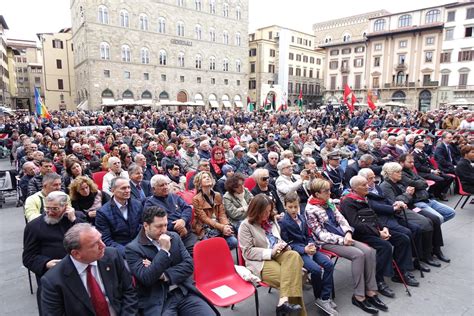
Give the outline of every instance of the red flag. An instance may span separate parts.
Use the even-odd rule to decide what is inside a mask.
[[[374,111],[376,108],[376,106],[372,100],[372,94],[371,90],[369,90],[367,96],[367,103],[369,108]]]
[[[352,93],[351,102],[352,109],[356,108],[354,106],[357,101],[357,99],[354,93]]]
[[[351,93],[354,98],[354,95],[350,88],[347,84],[345,84],[344,89],[343,102],[348,108],[351,113],[355,110],[354,109],[353,103],[349,103],[348,97]]]

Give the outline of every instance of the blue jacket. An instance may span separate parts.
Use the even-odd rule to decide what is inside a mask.
[[[380,222],[384,225],[388,227],[393,227],[398,226],[398,222],[397,218],[400,217],[401,219],[401,215],[397,214],[396,213],[393,206],[393,201],[391,201],[385,197],[381,188],[377,184],[376,186],[377,194],[369,192],[367,196],[369,206],[377,215]]]
[[[186,223],[186,227],[189,233],[191,230],[191,224],[192,210],[191,206],[186,203],[182,198],[175,194],[169,193],[167,197],[163,197],[151,196],[147,198],[144,204],[144,208],[151,206],[158,206],[162,208],[167,212],[168,222],[168,231],[174,231],[174,225],[172,222],[179,219],[183,219]]]
[[[303,216],[299,215],[297,216],[302,223],[302,230],[298,225],[294,219],[287,213],[285,213],[284,217],[279,223],[281,231],[281,236],[284,241],[290,244],[291,248],[296,251],[301,255],[305,254],[304,248],[308,243],[313,242],[309,235],[308,228],[306,220]]]
[[[130,181],[131,193],[131,197],[142,202],[144,202],[146,198],[152,195],[152,190],[150,184],[150,182],[145,180],[142,180],[142,182],[140,184],[145,196],[143,199],[141,198],[139,190],[133,182],[134,181]]]
[[[183,244],[179,235],[173,232],[166,233],[171,237],[171,247],[169,251],[169,256],[165,251],[156,249],[158,248],[146,237],[143,227],[137,237],[125,247],[126,259],[131,273],[135,278],[137,282],[137,291],[139,303],[139,309],[144,311],[144,315],[161,315],[170,285],[178,285],[185,295],[190,291],[197,293],[194,288],[191,278],[193,271],[193,261]],[[151,261],[151,265],[146,268],[143,264],[143,259],[147,259]],[[169,281],[166,282],[159,278],[164,273]]]
[[[107,246],[116,248],[123,257],[125,253],[125,245],[132,241],[137,235],[141,227],[141,220],[143,209],[142,203],[132,198],[128,200],[127,207],[128,211],[127,216],[127,220],[123,217],[122,213],[117,206],[113,198],[111,200],[102,206],[97,213],[95,223],[97,229],[102,235],[102,240]]]

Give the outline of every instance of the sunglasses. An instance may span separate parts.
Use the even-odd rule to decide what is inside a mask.
[[[264,181],[268,181],[270,177],[262,177],[261,179]]]

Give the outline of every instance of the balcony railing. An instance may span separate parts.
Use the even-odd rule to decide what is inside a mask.
[[[350,67],[348,66],[341,66],[340,70],[342,74],[343,73],[349,73],[350,71]]]
[[[395,69],[398,70],[406,70],[407,68],[407,64],[403,62],[404,63],[400,63],[396,65],[395,64]]]

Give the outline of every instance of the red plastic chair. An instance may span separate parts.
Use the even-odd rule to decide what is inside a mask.
[[[435,181],[426,179],[424,180],[426,181],[428,186],[430,187],[435,184]],[[414,166],[413,168],[413,172],[416,174],[418,174],[417,170]]]
[[[231,253],[225,239],[220,237],[214,237],[197,243],[194,247],[194,278],[196,283],[196,287],[201,293],[205,297],[214,305],[223,307],[233,305],[242,301],[253,295],[255,296],[256,312],[259,316],[259,306],[258,293],[252,283],[245,281],[236,273]],[[227,286],[234,290],[236,294],[223,298],[216,294],[212,290],[222,286]]]
[[[98,187],[99,190],[102,190],[103,179],[107,171],[100,171],[92,174],[93,181],[95,182]]]
[[[245,266],[245,260],[243,257],[242,251],[241,250],[240,245],[239,243],[236,249],[237,249],[237,259],[238,265],[246,267]],[[261,286],[262,287],[268,287],[269,289],[268,293],[271,293],[271,286],[268,284],[262,281],[261,280],[257,286],[257,287]]]
[[[189,184],[191,179],[194,175],[195,173],[196,175],[196,171],[188,171],[186,174],[186,180],[185,189],[188,190],[189,190]]]
[[[256,186],[256,182],[253,177],[249,177],[244,180],[244,187],[248,189],[250,191]]]
[[[456,204],[454,208],[455,210],[465,196],[466,198],[464,202],[461,206],[461,209],[464,208],[465,204],[467,203],[471,196],[471,194],[463,190],[461,182],[458,176],[456,179],[458,186],[459,190],[460,198]]]

